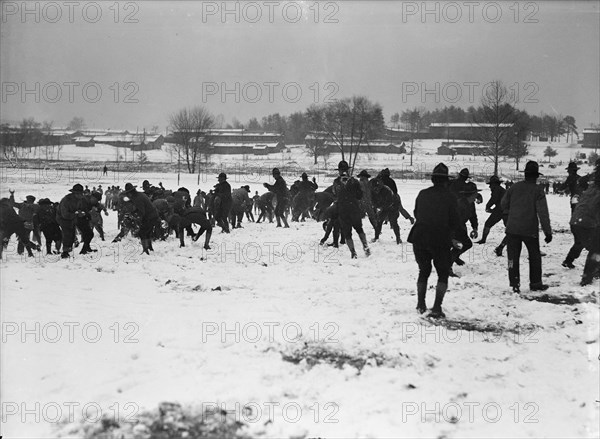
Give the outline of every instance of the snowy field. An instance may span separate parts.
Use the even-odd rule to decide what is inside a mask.
[[[574,304],[541,303],[528,289],[527,253],[521,256],[522,295],[514,295],[507,284],[506,259],[492,253],[504,233],[500,226],[493,228],[486,245],[475,245],[465,258],[467,265],[455,269],[461,278],[451,278],[444,305],[447,319],[440,327],[415,312],[417,267],[409,244],[395,245],[392,232],[386,225],[380,241],[371,245],[373,256],[351,260],[347,248],[319,247],[322,225],[311,220],[281,230],[268,223],[247,223],[230,234],[213,233],[212,250],[203,250],[200,241],[179,249],[177,239],[154,243],[155,253],[142,257],[139,242],[130,237],[118,244],[109,243],[117,233],[115,211],[105,218],[106,242],[96,236],[91,244],[99,252],[66,260],[38,253],[32,258],[18,256],[13,238],[1,262],[2,372],[2,434],[6,437],[80,437],[102,428],[101,415],[118,419],[123,429],[166,400],[198,412],[218,406],[242,423],[239,433],[252,437],[405,438],[424,437],[472,438],[493,437],[599,437],[599,285],[579,286],[585,252],[571,271],[559,266],[571,245],[568,198],[548,195],[554,239],[550,244],[542,244],[544,281],[551,285],[548,296],[578,299]],[[177,188],[177,174],[113,175],[87,182],[75,175],[37,181],[33,174],[3,170],[1,196],[8,196],[8,187],[16,190],[17,201],[29,194],[59,200],[74,183],[107,185],[162,181],[166,188]],[[412,212],[416,195],[428,181],[397,181],[405,208]],[[247,183],[261,194],[269,176],[229,175],[233,189]],[[198,176],[182,175],[182,183],[195,194]],[[411,224],[400,218],[401,236],[405,240]],[[435,277],[431,278],[427,306],[433,305]],[[477,206],[481,232],[486,216],[483,204]],[[217,180],[210,175],[199,186],[207,191]],[[149,437],[140,425],[130,437]],[[333,180],[322,175],[318,183],[324,188]],[[370,223],[363,221],[369,239],[374,235]],[[487,202],[489,190],[481,192]]]
[[[489,157],[479,156],[456,156],[455,161],[449,156],[437,156],[437,148],[447,139],[424,139],[415,141],[413,161],[411,166],[409,154],[360,154],[356,163],[357,169],[379,170],[388,167],[393,170],[400,171],[429,172],[439,161],[444,161],[449,167],[451,173],[457,173],[464,167],[468,167],[472,175],[487,177],[494,173],[493,161]],[[332,154],[327,158],[319,157],[316,166],[305,145],[289,145],[284,152],[265,155],[210,155],[209,160],[212,169],[221,167],[226,171],[243,173],[244,168],[263,169],[265,175],[270,176],[271,167],[306,169],[318,173],[330,171],[335,172],[341,154]],[[20,152],[20,157],[39,161],[42,166],[46,159],[56,159],[82,162],[85,168],[85,162],[108,163],[109,170],[115,170],[117,160],[121,166],[139,162],[139,153],[129,151],[125,148],[118,148],[108,145],[98,144],[93,148],[78,147],[74,145],[63,145],[59,155],[56,151],[49,155],[45,147],[25,149]],[[521,160],[519,169],[522,170],[527,160],[536,160],[542,165],[540,171],[550,179],[564,180],[566,174],[565,167],[569,161],[576,160],[579,153],[590,154],[594,149],[584,148],[574,143],[569,143],[563,140],[556,142],[528,142],[529,154]],[[173,167],[177,167],[177,153],[172,144],[164,144],[160,150],[144,151],[149,164],[159,163]],[[499,164],[499,173],[502,178],[515,180],[521,178],[516,168],[514,159],[501,157]],[[101,166],[97,166],[90,171],[80,171],[78,175],[87,180],[94,180]],[[544,150],[549,146],[556,150],[558,154],[549,161],[544,155]],[[592,167],[583,163],[580,174],[591,172]],[[182,157],[182,172],[185,172],[185,164]],[[411,142],[406,142],[408,151]],[[551,169],[550,164],[557,165]],[[54,176],[51,169],[49,175]]]

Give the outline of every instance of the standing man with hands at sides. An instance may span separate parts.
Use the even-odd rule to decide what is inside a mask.
[[[459,244],[453,239],[460,226],[457,198],[450,192],[448,168],[445,164],[439,163],[433,170],[431,176],[432,186],[419,192],[415,202],[414,216],[416,221],[411,230],[407,239],[413,246],[414,256],[419,268],[417,283],[417,311],[422,314],[427,311],[426,301],[427,283],[432,271],[432,262],[438,277],[434,304],[428,317],[437,318],[444,318],[445,314],[442,309],[442,305],[448,286],[448,280],[452,263],[451,249],[454,243]]]
[[[549,244],[552,240],[552,233],[548,208],[545,194],[542,186],[537,185],[537,180],[540,175],[538,163],[534,161],[530,161],[526,164],[524,172],[526,179],[513,185],[508,189],[501,202],[502,211],[508,212],[506,231],[508,262],[508,270],[510,285],[514,292],[520,293],[520,272],[519,263],[522,244],[527,247],[529,255],[529,278],[531,291],[545,291],[549,286],[542,283],[542,268],[539,241],[539,227],[540,223],[545,236],[545,242]]]

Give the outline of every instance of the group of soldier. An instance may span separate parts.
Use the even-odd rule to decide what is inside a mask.
[[[193,199],[185,186],[173,192],[144,180],[141,190],[131,183],[107,188],[103,204],[103,187],[89,189],[77,183],[57,204],[44,197],[35,204],[35,197],[29,194],[23,202],[15,202],[14,192],[0,203],[3,241],[13,233],[18,234],[18,253],[37,247],[30,240],[31,232],[39,245],[41,233],[46,237],[46,253],[60,253],[62,258],[68,258],[78,242],[77,231],[82,243],[81,254],[97,251],[90,246],[95,229],[103,241],[102,213],[108,216],[108,209],[117,210],[120,232],[113,243],[129,232],[140,238],[143,253],[153,252],[153,240],[165,239],[173,229],[183,247],[186,234],[194,240],[205,234],[204,248],[209,250],[213,226],[219,226],[223,233],[230,233],[230,228],[240,228],[243,218],[254,221],[253,211],[259,214],[256,222],[275,219],[277,227],[289,228],[288,215],[294,222],[311,218],[323,221],[324,235],[320,244],[325,244],[333,231],[333,246],[346,243],[352,259],[358,257],[352,234],[356,231],[366,257],[372,253],[361,221],[367,216],[374,230],[373,242],[380,238],[384,223],[389,223],[398,245],[402,242],[398,220],[400,214],[413,225],[408,236],[419,268],[417,286],[418,312],[426,312],[425,296],[433,262],[438,276],[435,302],[429,316],[443,317],[442,304],[449,278],[455,275],[452,266],[465,264],[461,256],[474,246],[472,239],[478,239],[478,221],[475,204],[484,202],[466,167],[452,180],[444,163],[438,164],[431,174],[432,187],[422,190],[415,201],[414,217],[403,207],[397,186],[387,168],[373,178],[365,169],[353,178],[348,162],[342,160],[338,166],[338,175],[331,186],[320,192],[315,179],[310,180],[305,172],[289,188],[277,167],[272,170],[273,183],[263,183],[268,192],[251,196],[249,185],[232,190],[226,174],[221,172],[214,187],[207,193],[199,189]],[[495,252],[499,257],[507,246],[509,283],[514,292],[520,292],[519,262],[522,244],[528,248],[530,272],[529,283],[531,291],[543,291],[549,287],[543,283],[539,234],[540,223],[547,244],[553,239],[544,187],[536,182],[540,175],[537,162],[529,161],[525,167],[523,180],[504,189],[499,178],[493,175],[487,182],[492,194],[484,209],[489,213],[478,244],[485,244],[491,229],[502,220],[507,232]],[[571,228],[575,242],[561,265],[571,269],[584,248],[590,249],[581,283],[586,286],[597,275],[600,264],[600,195],[597,163],[594,175],[580,177],[576,163],[570,163],[567,169],[569,174],[562,188],[571,195]],[[201,227],[194,233],[193,224]]]

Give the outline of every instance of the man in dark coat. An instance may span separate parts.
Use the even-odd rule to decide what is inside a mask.
[[[38,215],[40,225],[40,229],[44,236],[46,241],[46,248],[47,254],[52,254],[52,243],[55,243],[56,255],[60,252],[62,241],[62,236],[60,227],[56,219],[56,215],[58,207],[58,203],[53,203],[47,198],[43,198],[38,201],[39,208]]]
[[[39,205],[35,204],[36,197],[32,195],[27,195],[26,200],[20,203],[14,201],[14,190],[10,190],[10,200],[13,206],[18,208],[18,214],[24,221],[24,225],[30,235],[33,231],[33,236],[36,242],[41,245],[41,241],[38,215]],[[18,254],[23,254],[24,250],[24,246],[22,240],[19,240],[17,250]]]
[[[127,203],[131,203],[133,205],[135,214],[138,216],[140,222],[139,235],[142,246],[142,252],[149,255],[149,251],[153,251],[152,244],[152,239],[154,235],[154,229],[160,221],[158,212],[156,208],[152,203],[146,194],[137,191],[135,186],[128,182],[125,187],[123,200]]]
[[[298,221],[299,219],[303,222],[308,215],[309,209],[314,205],[315,199],[314,195],[318,185],[315,178],[311,181],[308,180],[308,175],[304,172],[301,176],[301,180],[297,184],[298,192],[294,197],[292,203],[292,221]]]
[[[356,231],[361,241],[366,257],[370,256],[370,250],[368,246],[367,239],[362,227],[362,213],[359,202],[362,197],[362,192],[360,184],[357,180],[349,175],[349,166],[347,162],[343,160],[338,163],[339,176],[333,181],[333,193],[336,198],[341,233],[351,253],[351,258],[356,259],[357,255],[352,237],[352,228]]]
[[[413,244],[413,249],[416,261],[419,267],[419,274],[417,282],[417,309],[421,314],[427,310],[426,303],[427,282],[432,270],[431,263],[435,266],[438,278],[434,305],[429,316],[436,318],[446,317],[441,307],[448,285],[448,281],[451,264],[451,257],[452,237],[460,225],[458,211],[457,198],[453,196],[448,187],[448,167],[441,162],[434,168],[431,178],[433,186],[420,191],[415,202],[414,216],[416,221],[411,230],[407,240]]]
[[[328,207],[331,206],[335,199],[332,192],[327,190],[318,192],[314,193],[315,201],[315,205],[314,209],[316,222],[322,220],[325,212]]]
[[[463,168],[455,179],[450,182],[450,191],[459,197],[461,191],[465,190],[465,187],[470,176],[468,168]]]
[[[567,168],[565,168],[568,172],[567,178],[562,186],[563,190],[567,190],[570,196],[570,202],[571,210],[574,209],[578,201],[578,199],[581,194],[587,187],[584,188],[580,183],[581,176],[576,172],[580,169],[575,162],[570,162]]]
[[[61,229],[62,235],[62,249],[61,258],[65,259],[69,257],[72,250],[75,239],[76,229],[78,225],[78,219],[82,219],[86,216],[84,197],[84,187],[80,184],[75,184],[68,194],[60,201],[56,219]],[[87,230],[84,225],[84,229],[87,233]],[[83,222],[79,221],[80,225]]]
[[[334,201],[334,203],[326,209],[322,216],[324,220],[323,227],[325,234],[320,241],[320,245],[325,245],[331,233],[333,232],[333,243],[328,245],[337,248],[339,247],[340,235],[340,228],[339,217],[338,212],[337,205]],[[343,235],[341,239],[341,244],[346,244]]]
[[[527,247],[529,256],[530,288],[533,292],[546,290],[549,286],[542,283],[542,267],[539,243],[539,227],[540,223],[545,236],[545,242],[550,243],[552,239],[552,233],[546,197],[543,188],[535,183],[540,174],[537,162],[529,161],[524,170],[525,180],[512,185],[506,192],[501,202],[502,210],[508,212],[506,231],[508,259],[508,271],[510,284],[514,292],[520,292],[520,273],[519,262],[522,244]]]
[[[248,194],[249,192],[249,187],[243,186],[239,188],[232,191],[232,205],[230,213],[230,217],[232,228],[242,228],[241,224],[244,216],[244,213],[247,212],[248,206],[251,206],[251,201]]]
[[[578,201],[572,211],[570,222],[570,227],[574,237],[574,242],[561,266],[568,268],[575,268],[573,263],[580,255],[584,247],[590,251],[586,262],[582,284],[591,283],[594,263],[594,253],[596,253],[596,266],[600,268],[600,259],[597,254],[600,253],[600,243],[598,243],[598,237],[600,230],[600,158],[595,163],[595,171],[591,177],[591,185],[579,197]]]
[[[227,176],[225,173],[221,172],[218,177],[218,182],[214,187],[214,218],[217,224],[222,228],[222,232],[226,233],[230,233],[229,226],[229,215],[232,204],[232,192],[230,184],[227,181]]]
[[[588,187],[588,179],[580,176],[576,173],[580,169],[575,162],[570,162],[567,168],[568,176],[562,187],[567,189],[570,195],[570,202],[571,212],[573,213],[578,203],[580,197]],[[571,231],[573,235],[574,241],[570,250],[562,264],[563,267],[571,269],[575,268],[574,261],[580,254],[584,246],[580,234],[576,234],[571,226]]]
[[[272,185],[267,183],[263,184],[269,191],[274,193],[277,198],[275,209],[274,211],[277,223],[277,227],[281,227],[281,222],[283,222],[285,228],[289,228],[285,212],[289,202],[287,185],[285,181],[281,176],[281,174],[278,168],[273,168],[272,175],[276,182]]]
[[[391,173],[389,169],[390,168],[385,168],[385,169],[381,171],[378,177],[379,177],[382,183],[391,189],[394,195],[398,193],[397,186],[395,182],[391,177]]]
[[[484,225],[484,227],[481,239],[476,244],[485,244],[492,227],[502,220],[503,217],[501,205],[501,201],[506,191],[501,185],[501,181],[497,176],[493,175],[487,183],[489,186],[491,191],[491,195],[489,200],[485,207],[485,211],[491,214],[490,215]]]
[[[92,211],[97,204],[97,199],[84,191],[84,196],[80,203],[80,209],[83,213],[83,215],[78,215],[76,221],[76,225],[81,234],[82,242],[82,249],[79,254],[86,254],[92,252],[96,252],[97,250],[91,248],[90,243],[94,236],[94,229],[92,223]]]
[[[460,246],[454,246],[451,251],[452,257],[452,262],[460,266],[464,265],[464,261],[459,257],[464,253],[471,249],[473,244],[470,238],[477,239],[478,230],[478,220],[475,207],[475,201],[479,191],[474,182],[468,182],[460,193],[458,200],[458,210],[460,221],[460,226],[455,230],[454,240],[460,243]],[[470,234],[468,232],[466,222],[470,222],[472,230]],[[451,269],[450,275],[454,275]]]
[[[378,240],[381,233],[382,227],[385,221],[389,221],[391,227],[395,235],[396,243],[399,244],[402,242],[400,235],[400,228],[397,221],[400,214],[413,224],[415,219],[403,208],[399,194],[394,194],[391,188],[383,183],[383,179],[378,178],[371,180],[373,206],[375,207],[377,220],[375,231],[375,236],[374,241]]]
[[[271,224],[273,221],[273,204],[274,192],[265,192],[267,193],[260,195],[257,203],[260,213],[258,217],[256,222],[259,223],[263,220],[268,219]]]
[[[19,242],[23,244],[27,251],[29,257],[33,257],[32,249],[35,249],[39,251],[39,246],[29,240],[30,231],[25,226],[25,221],[15,212],[9,199],[3,197],[0,201],[0,259],[6,242],[7,244],[12,234],[16,234]]]
[[[373,204],[372,190],[372,186],[369,180],[371,176],[366,170],[362,170],[358,175],[360,185],[361,185],[362,194],[362,198],[359,202],[363,215],[367,216],[374,230],[377,230],[377,225],[378,223],[377,218]]]

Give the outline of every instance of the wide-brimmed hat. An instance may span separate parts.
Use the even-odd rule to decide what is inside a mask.
[[[537,162],[533,161],[530,161],[526,163],[526,165],[524,171],[522,171],[526,176],[529,175],[533,175],[538,176],[543,175],[543,174],[539,172],[539,166]]]
[[[370,178],[371,176],[366,170],[362,170],[358,175],[359,178],[362,177]]]
[[[129,193],[135,191],[135,190],[137,186],[135,185],[130,184],[132,183],[127,183],[125,186],[124,191],[125,193]]]
[[[34,202],[36,199],[36,197],[32,195],[27,195],[26,198],[27,202],[28,201]]]
[[[390,172],[389,168],[387,168],[383,169],[380,173],[380,175],[385,176],[390,176],[391,173]]]
[[[492,175],[489,180],[486,184],[490,185],[495,184],[500,184],[501,182],[500,178],[495,175]]]
[[[83,193],[84,189],[82,185],[80,184],[75,184],[72,189],[69,190],[70,192],[75,193]]]
[[[250,187],[249,185],[245,185],[241,187],[246,190],[248,192],[250,192]]]
[[[222,172],[218,175],[219,176],[216,178],[220,179],[225,179],[226,181],[227,177],[226,173]]]
[[[445,164],[441,163],[439,163],[439,164],[435,166],[431,175],[432,176],[436,176],[447,177],[449,176],[448,172],[448,168]]]
[[[459,173],[459,175],[464,176],[462,177],[468,178],[470,174],[468,168],[463,168]]]
[[[567,167],[566,170],[575,170],[575,171],[580,169],[581,168],[576,165],[578,164],[574,162],[570,162]]]
[[[43,198],[38,201],[39,206],[40,205],[48,205],[52,204],[51,200],[48,198]]]
[[[341,171],[347,171],[349,168],[349,163],[344,160],[343,160],[338,163],[338,170]]]

